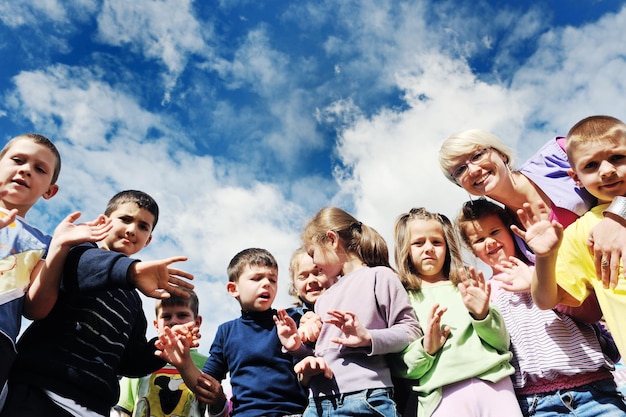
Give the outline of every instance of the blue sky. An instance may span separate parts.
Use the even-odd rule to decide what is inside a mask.
[[[207,351],[218,324],[239,314],[238,304],[225,293],[225,266],[236,252],[251,245],[271,250],[280,262],[281,285],[275,307],[288,306],[287,267],[290,254],[299,244],[299,229],[322,206],[338,204],[381,232],[391,245],[393,223],[399,214],[419,205],[454,217],[467,195],[444,178],[437,165],[438,145],[453,132],[474,127],[492,131],[517,150],[520,163],[554,135],[565,133],[577,120],[592,114],[608,114],[626,119],[625,83],[626,65],[626,11],[622,1],[582,0],[538,1],[300,1],[82,0],[0,0],[0,137],[3,141],[31,130],[53,138],[63,157],[59,195],[38,205],[28,214],[29,222],[49,232],[68,212],[79,209],[90,219],[102,211],[109,197],[121,189],[140,188],[157,198],[163,212],[152,243],[139,257],[147,260],[185,253],[191,259],[183,266],[195,275],[204,319],[202,349]],[[145,305],[149,321],[154,316],[150,299]]]

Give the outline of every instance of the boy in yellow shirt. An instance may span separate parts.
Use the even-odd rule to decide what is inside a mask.
[[[621,267],[617,283],[607,287],[597,278],[593,255],[587,246],[587,241],[591,228],[600,222],[606,214],[623,218],[626,214],[620,205],[626,195],[626,124],[616,118],[607,116],[591,116],[580,121],[570,129],[567,137],[566,150],[571,167],[570,175],[579,186],[583,186],[598,199],[598,204],[566,229],[554,221],[549,221],[548,209],[542,205],[534,212],[527,203],[518,213],[526,232],[514,226],[514,231],[526,241],[537,256],[536,266],[531,288],[533,299],[538,307],[548,309],[560,304],[579,306],[594,290],[597,297],[605,319],[622,355],[626,354],[626,328],[622,319],[626,314],[626,284]],[[603,269],[610,267],[609,260],[603,259],[601,265]]]

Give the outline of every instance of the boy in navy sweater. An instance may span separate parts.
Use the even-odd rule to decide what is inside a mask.
[[[230,383],[232,387],[232,416],[243,417],[279,417],[299,415],[303,412],[307,403],[307,396],[293,369],[294,363],[291,355],[282,351],[282,346],[278,338],[273,318],[277,311],[271,308],[277,292],[278,268],[276,260],[267,250],[253,248],[243,250],[232,259],[227,270],[228,277],[227,292],[241,304],[242,316],[219,326],[207,360],[201,372],[193,363],[188,353],[189,349],[176,350],[187,343],[176,343],[176,335],[167,328],[161,340],[163,349],[160,355],[178,368],[187,385],[193,389],[199,399],[208,403],[210,416],[223,416],[228,414],[229,408],[220,383],[230,371]],[[297,322],[300,317],[293,308],[288,312]]]
[[[57,302],[46,318],[33,322],[18,342],[18,355],[9,380],[9,393],[2,417],[108,416],[119,395],[118,374],[138,378],[162,367],[165,363],[154,355],[154,340],[146,341],[147,323],[136,287],[146,295],[160,298],[175,294],[185,296],[184,291],[175,285],[191,288],[190,284],[178,277],[192,279],[191,274],[169,267],[171,263],[186,260],[184,256],[155,261],[143,262],[128,257],[148,245],[152,237],[152,231],[158,220],[158,206],[150,196],[140,191],[129,190],[116,194],[109,202],[104,214],[111,219],[112,227],[100,248],[92,243],[77,245],[70,250],[65,263]]]

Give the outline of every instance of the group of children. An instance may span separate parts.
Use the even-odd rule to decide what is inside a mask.
[[[454,224],[446,216],[417,207],[397,217],[394,232],[395,271],[390,264],[388,246],[379,233],[340,208],[326,206],[303,227],[301,248],[295,252],[290,263],[291,293],[299,299],[298,307],[276,310],[273,306],[278,287],[278,263],[266,249],[250,248],[237,253],[228,265],[226,290],[241,306],[241,317],[219,325],[207,359],[197,353],[196,333],[202,320],[198,313],[198,298],[187,281],[192,275],[169,266],[185,257],[143,262],[129,257],[148,244],[158,219],[158,206],[146,193],[130,190],[113,196],[103,215],[91,222],[75,224],[79,214],[71,214],[57,228],[51,240],[26,224],[23,217],[39,197],[50,198],[55,194],[60,159],[52,144],[36,135],[14,138],[0,154],[2,250],[6,250],[0,296],[0,357],[3,382],[8,380],[8,395],[0,416],[205,416],[282,417],[293,416],[507,416],[530,415],[626,416],[626,405],[611,374],[626,336],[619,332],[619,315],[625,303],[622,270],[611,285],[598,280],[587,237],[591,226],[600,219],[610,203],[626,196],[626,124],[611,117],[593,116],[571,128],[566,144],[574,180],[596,197],[599,205],[563,232],[542,203],[526,205],[513,216],[501,206],[483,198],[465,203]],[[136,289],[157,299],[156,316],[157,339],[146,341],[146,321]],[[491,279],[463,261],[461,244],[491,269]],[[22,314],[35,320],[15,345]],[[619,259],[603,260],[601,268],[619,268]],[[221,384],[228,376],[233,393],[228,399]],[[626,218],[626,209],[608,211]],[[611,334],[599,320],[604,315]]]

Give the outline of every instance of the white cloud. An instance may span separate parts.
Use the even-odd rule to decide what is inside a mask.
[[[105,0],[98,18],[98,38],[101,42],[116,46],[127,46],[136,53],[143,54],[144,58],[161,61],[168,71],[162,75],[165,89],[164,100],[168,101],[170,92],[175,86],[180,75],[186,67],[191,54],[208,57],[211,52],[205,41],[205,37],[210,37],[211,28],[207,21],[202,25],[196,19],[193,13],[191,0],[146,0],[136,1],[114,0]]]

